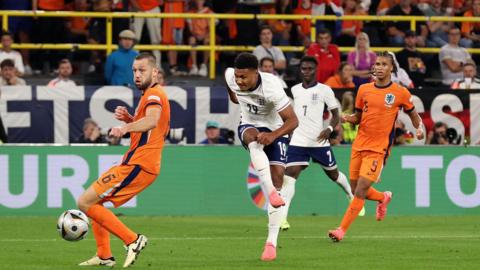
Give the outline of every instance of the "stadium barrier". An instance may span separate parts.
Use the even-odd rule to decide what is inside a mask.
[[[98,122],[104,133],[110,128],[119,124],[113,117],[114,108],[118,105],[127,106],[132,114],[140,96],[140,92],[126,87],[118,86],[80,86],[66,89],[50,88],[46,86],[9,86],[0,88],[2,95],[0,99],[0,115],[7,130],[10,143],[52,143],[63,144],[74,143],[80,137],[84,119],[91,117]],[[239,107],[229,101],[226,88],[222,86],[204,87],[189,86],[185,87],[173,86],[166,86],[165,90],[170,99],[171,109],[171,128],[182,129],[185,136],[185,143],[197,143],[205,138],[205,125],[207,121],[212,120],[218,121],[221,127],[236,131],[239,117]],[[480,90],[455,90],[434,88],[430,89],[423,89],[412,89],[413,101],[428,130],[431,130],[434,123],[440,121],[455,129],[459,135],[458,142],[462,144],[480,145]],[[407,131],[416,132],[407,116],[402,112],[399,117],[406,125]],[[346,90],[335,90],[334,93],[339,101]],[[423,144],[425,141],[414,141],[413,144]]]
[[[133,18],[137,17],[148,18],[172,18],[209,19],[209,25],[210,37],[216,36],[215,21],[223,19],[246,20],[312,20],[311,36],[311,40],[316,40],[316,32],[315,25],[316,21],[337,21],[350,20],[373,21],[410,21],[411,30],[415,30],[417,22],[435,21],[454,22],[480,22],[480,17],[466,17],[416,16],[382,16],[360,15],[346,15],[342,16],[330,15],[319,16],[286,14],[281,15],[275,14],[209,14],[187,13],[158,13],[112,12],[87,12],[59,11],[55,12],[41,11],[27,11],[1,10],[0,15],[2,18],[2,26],[4,30],[8,30],[8,17],[71,17],[106,18],[106,44],[37,44],[27,43],[13,44],[13,49],[64,50],[104,50],[109,54],[118,47],[112,43],[112,20],[115,18]],[[215,55],[217,51],[253,51],[254,46],[229,46],[217,45],[215,39],[211,38],[209,45],[192,46],[186,45],[135,45],[136,50],[157,50],[166,51],[170,50],[185,51],[210,51],[209,70],[209,78],[215,79]],[[284,52],[300,52],[306,49],[302,46],[279,46]],[[371,47],[370,49],[374,51],[384,51],[386,50],[395,52],[403,49],[398,47]],[[441,48],[418,48],[419,51],[427,53],[438,53]],[[480,48],[469,48],[468,51],[472,54],[480,54]],[[353,47],[339,47],[340,52],[349,52],[353,50]]]
[[[161,174],[151,186],[116,212],[131,215],[263,215],[265,200],[254,171],[249,166],[249,156],[245,150],[238,146],[166,146],[163,152]],[[116,161],[120,160],[127,148],[117,147],[0,146],[0,216],[25,215],[57,215],[65,209],[76,208],[75,201],[85,188]],[[391,190],[394,194],[388,215],[480,215],[480,163],[479,148],[449,147],[399,147],[394,148],[377,186],[381,190]],[[348,203],[344,193],[326,177],[321,168],[314,164],[303,173],[297,184],[296,194],[291,209],[292,215],[342,215]],[[348,175],[350,147],[333,147],[340,170]],[[375,215],[375,203],[367,202],[367,215]]]

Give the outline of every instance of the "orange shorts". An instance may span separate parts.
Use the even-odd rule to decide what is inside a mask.
[[[157,175],[149,173],[141,169],[140,165],[121,165],[117,166],[114,166],[100,176],[92,185],[93,188],[102,201],[111,201],[115,207],[118,207],[125,203],[149,186],[156,179]]]
[[[380,178],[384,163],[385,154],[380,153],[371,151],[360,151],[352,150],[351,156],[350,167],[350,180],[357,180],[361,177],[365,178],[376,183]]]

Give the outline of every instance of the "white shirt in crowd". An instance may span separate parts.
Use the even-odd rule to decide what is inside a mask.
[[[450,59],[454,61],[459,62],[465,63],[469,60],[471,60],[471,56],[465,48],[457,46],[452,46],[449,44],[445,44],[441,49],[439,54],[439,58],[442,75],[442,83],[447,85],[451,85],[455,80],[463,78],[463,71],[455,72],[450,71],[445,63],[443,63],[443,60]]]
[[[283,125],[283,121],[278,113],[290,105],[290,102],[281,84],[276,76],[269,73],[259,72],[260,85],[254,90],[250,92],[245,91],[241,91],[235,81],[234,68],[227,68],[225,72],[225,77],[227,85],[236,95],[240,106],[241,121],[240,124],[250,124],[256,127],[266,127],[273,131]]]
[[[2,50],[0,50],[0,64],[3,60],[8,59],[10,59],[14,61],[15,68],[21,73],[23,74],[25,72],[25,68],[23,62],[22,56],[21,55],[18,51],[12,50],[10,52],[6,52]]]
[[[67,79],[62,79],[58,77],[49,82],[47,86],[52,87],[61,87],[59,88],[68,87],[75,87],[76,85],[76,84],[73,80]]]
[[[303,87],[302,83],[292,86],[293,106],[299,122],[298,126],[294,131],[289,145],[305,147],[324,147],[330,145],[328,140],[318,143],[317,138],[324,128],[323,117],[325,103],[329,111],[330,110],[340,107],[331,88],[326,85],[320,83],[308,88]]]
[[[264,58],[267,57],[273,59],[275,63],[276,63],[283,60],[284,61],[286,60],[284,55],[282,51],[277,47],[274,46],[270,48],[267,48],[261,45],[259,45],[254,49],[253,53],[257,58],[259,61]]]

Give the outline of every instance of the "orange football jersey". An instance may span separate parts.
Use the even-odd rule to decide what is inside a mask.
[[[165,139],[168,133],[170,124],[170,107],[168,99],[162,88],[158,85],[146,90],[143,94],[137,107],[134,117],[134,122],[144,117],[148,106],[161,106],[161,116],[156,127],[146,132],[130,132],[131,140],[130,147],[126,154],[124,155],[122,164],[137,165],[141,166],[142,169],[153,174],[159,174],[160,170],[161,154]]]
[[[351,148],[357,151],[367,150],[387,154],[394,141],[395,122],[397,118],[398,112],[402,107],[406,113],[414,109],[410,92],[404,87],[396,83],[392,83],[384,87],[379,87],[372,83],[368,83],[360,86],[357,93],[355,105],[357,110],[362,110],[362,114],[360,124],[357,135]]]

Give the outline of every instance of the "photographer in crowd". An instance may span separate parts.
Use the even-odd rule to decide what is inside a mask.
[[[458,135],[457,131],[453,128],[449,128],[445,123],[441,122],[436,122],[433,127],[433,129],[429,132],[427,137],[426,144],[437,145],[447,145],[451,144],[456,145],[460,144],[461,138],[462,137]]]

